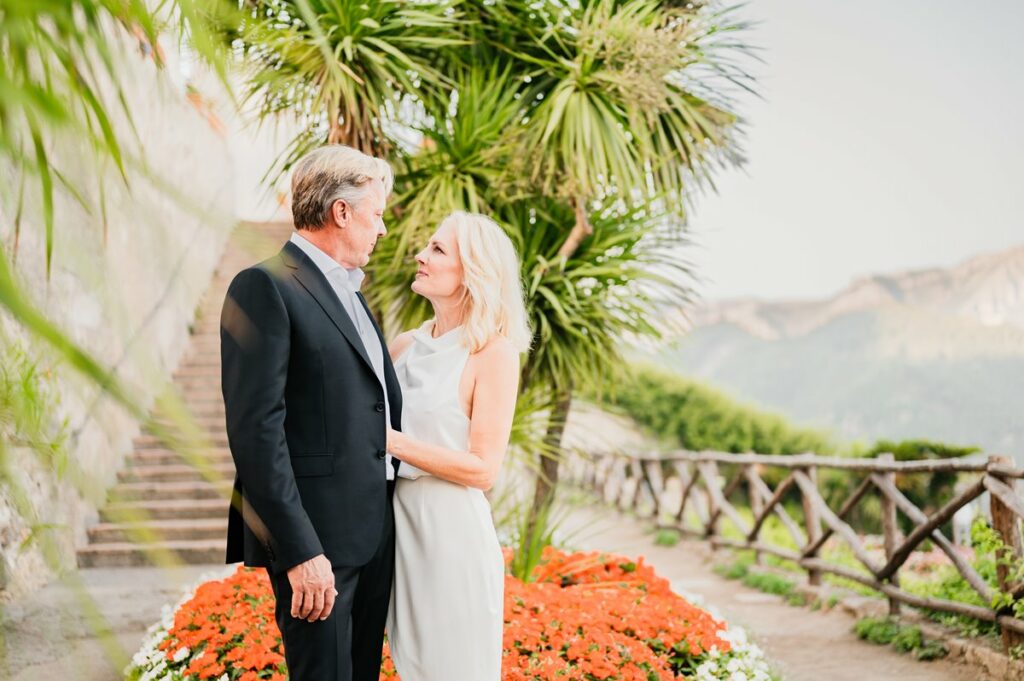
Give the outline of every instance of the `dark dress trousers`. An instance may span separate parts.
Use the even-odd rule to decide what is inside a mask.
[[[377,681],[384,627],[393,574],[394,530],[390,493],[394,486],[385,479],[386,434],[384,392],[354,324],[320,269],[295,244],[287,243],[278,255],[239,273],[229,287],[221,317],[222,384],[228,437],[236,474],[229,516],[226,561],[267,568],[277,600],[277,623],[282,632],[291,681]],[[291,592],[286,570],[322,553],[331,562],[339,595],[329,619],[310,623],[290,616]],[[401,428],[401,393],[386,347],[382,349],[392,428]],[[374,321],[376,335],[383,347],[383,336]]]

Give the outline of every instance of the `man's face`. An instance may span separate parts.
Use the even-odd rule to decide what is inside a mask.
[[[354,267],[363,267],[367,265],[378,238],[387,234],[383,219],[386,206],[386,196],[383,181],[373,180],[366,188],[364,195],[345,211],[345,222],[341,231],[341,239],[352,261],[350,265]]]

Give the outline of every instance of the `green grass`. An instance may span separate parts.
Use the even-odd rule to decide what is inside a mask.
[[[854,627],[854,631],[859,638],[880,645],[887,645],[893,643],[900,631],[900,625],[894,620],[890,618],[876,618],[866,617],[857,621]]]
[[[670,547],[674,546],[681,540],[681,533],[677,530],[670,528],[659,528],[655,535],[654,541],[656,545]]]
[[[925,639],[919,626],[903,624],[891,617],[867,617],[858,620],[854,627],[855,632],[859,638],[880,645],[890,645],[902,653],[912,653],[919,660],[930,660],[945,656],[949,652],[940,641],[933,640],[929,641]]]
[[[732,561],[714,565],[712,569],[718,575],[728,579],[738,580],[746,586],[767,593],[783,596],[789,604],[802,606],[807,604],[806,598],[795,591],[796,583],[784,576],[771,572],[752,569],[754,562],[753,552],[739,552],[734,556]]]
[[[728,579],[737,580],[743,579],[747,576],[750,566],[754,563],[753,555],[748,552],[741,552],[734,555],[733,560],[727,563],[715,564],[712,568],[713,572],[720,576]]]
[[[776,574],[767,572],[762,572],[748,571],[746,575],[739,580],[745,585],[763,592],[787,597],[791,595],[795,587],[795,583],[792,581]]]
[[[809,605],[808,597],[802,593],[796,591],[792,591],[785,596],[785,602],[789,605],[796,607],[805,607]],[[814,606],[814,602],[810,602],[810,606],[811,610],[817,610]]]

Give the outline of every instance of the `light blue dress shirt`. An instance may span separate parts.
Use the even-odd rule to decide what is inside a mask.
[[[390,426],[390,407],[384,373],[383,349],[372,322],[357,295],[365,274],[360,268],[346,269],[323,251],[297,232],[293,232],[289,240],[302,250],[324,274],[328,282],[355,326],[383,390],[386,422]],[[390,480],[394,478],[394,471],[391,454],[386,454],[386,478]]]

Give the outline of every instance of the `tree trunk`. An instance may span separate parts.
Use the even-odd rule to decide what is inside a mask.
[[[539,472],[536,479],[534,497],[529,519],[529,536],[533,536],[536,531],[538,518],[553,502],[558,482],[559,466],[561,458],[561,444],[571,403],[572,391],[571,386],[555,394],[552,409],[549,415],[547,430],[544,440],[546,451],[555,454],[550,456],[540,455]]]
[[[582,197],[577,197],[573,200],[576,218],[575,223],[566,240],[560,248],[558,252],[559,256],[568,258],[572,256],[579,247],[583,240],[593,233],[593,228],[589,221],[586,212],[586,200]]]

